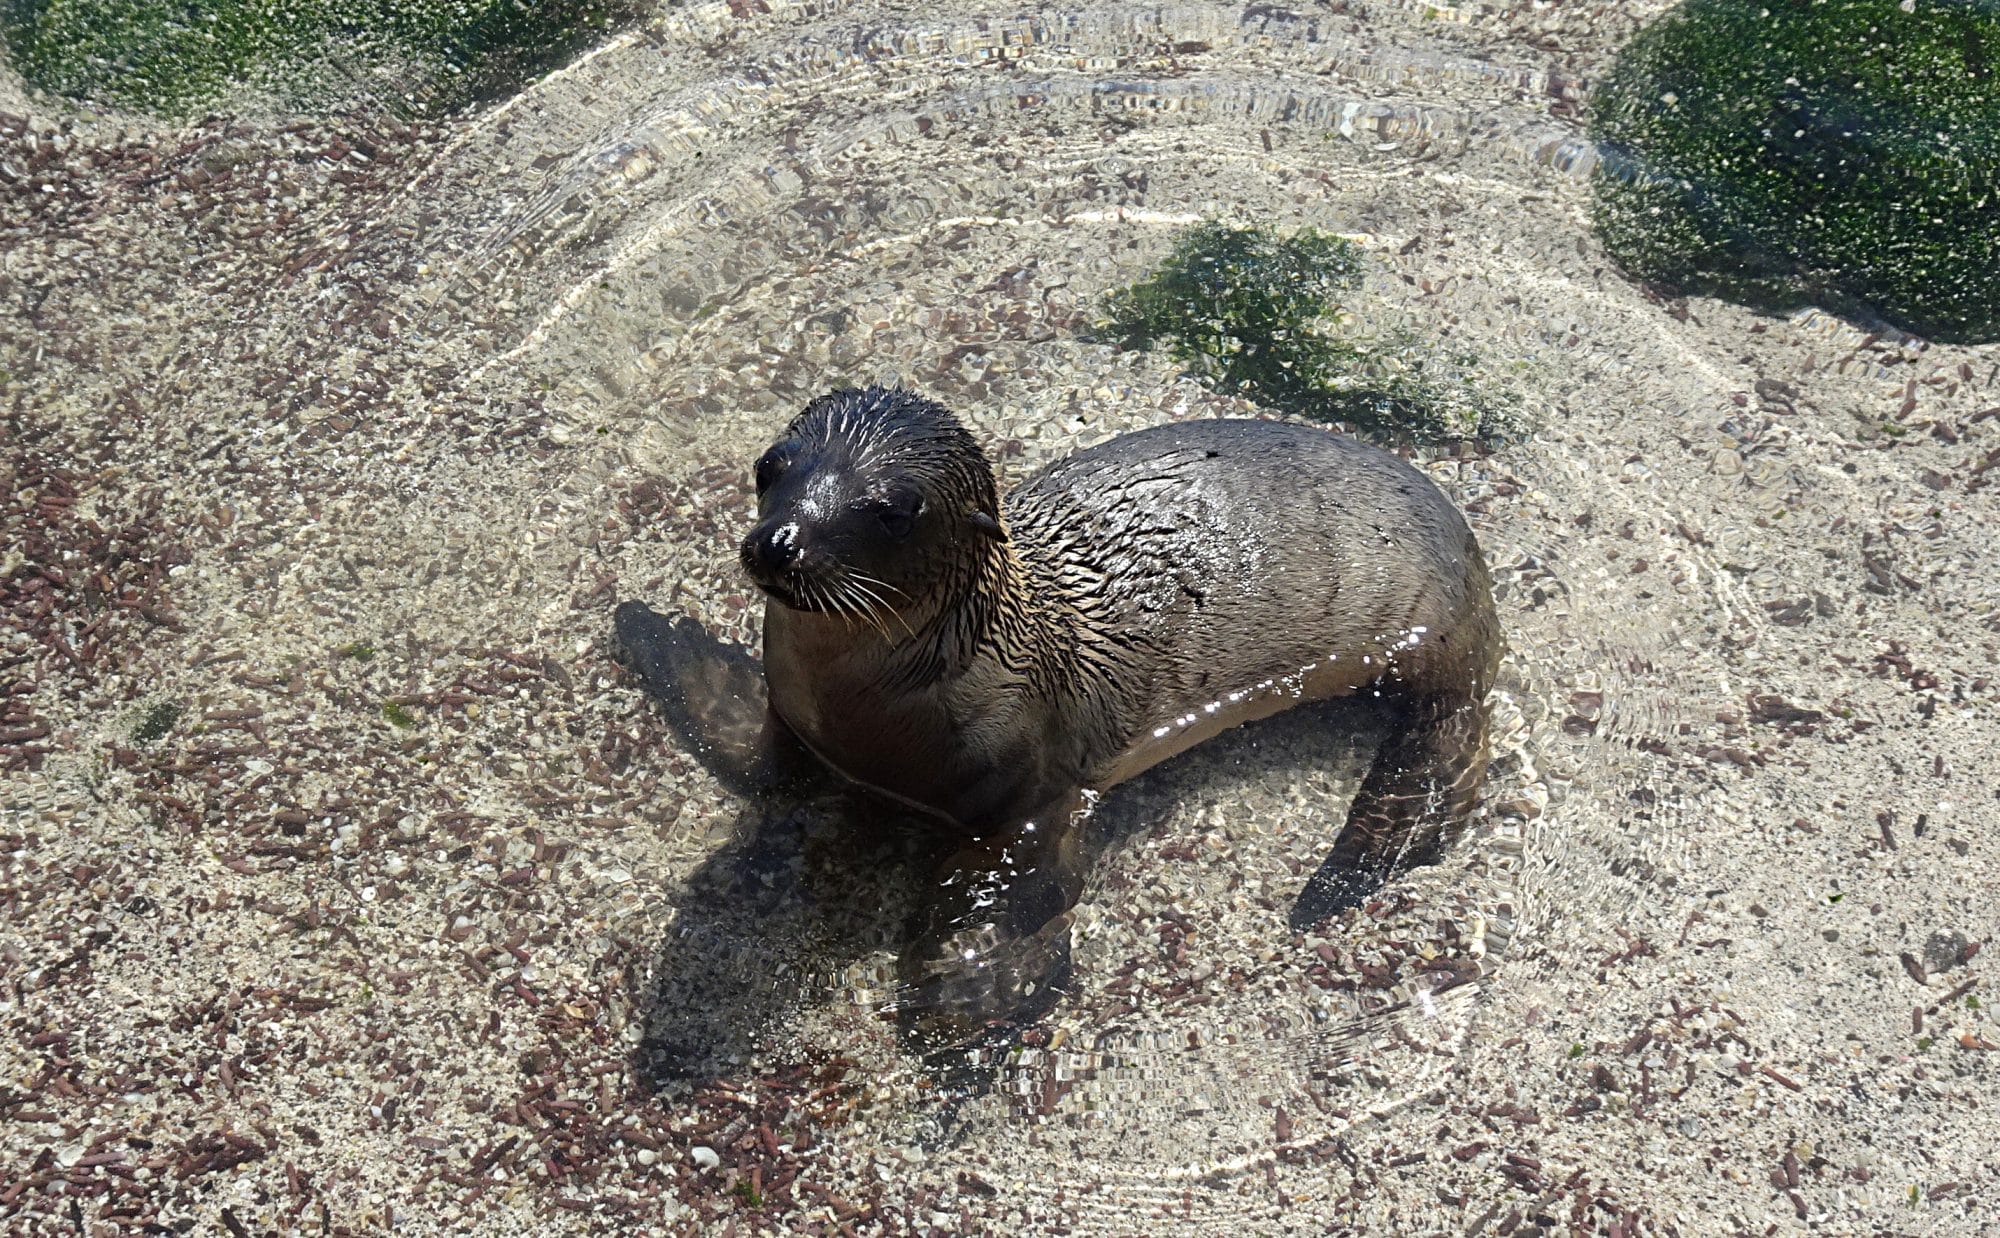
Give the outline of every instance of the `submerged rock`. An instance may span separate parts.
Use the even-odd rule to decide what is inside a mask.
[[[2000,10],[1990,5],[1856,0],[1766,6],[1751,0],[1693,0],[1647,29],[1623,49],[1595,104],[1591,127],[1607,158],[1597,189],[1596,222],[1607,251],[1629,274],[1679,291],[1719,296],[1776,312],[1813,304],[1886,321],[1941,341],[1974,342],[2000,338],[2000,179],[2000,83],[1991,60],[2000,52]]]

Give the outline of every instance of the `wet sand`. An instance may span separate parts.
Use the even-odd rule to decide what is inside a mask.
[[[1648,293],[1619,277],[1590,237],[1582,101],[1641,13],[1376,4],[1342,15],[1093,9],[1088,19],[719,5],[671,12],[500,107],[453,122],[211,120],[184,126],[67,112],[0,80],[0,305],[0,909],[0,1216],[19,1233],[191,1225],[201,1232],[916,1232],[1621,1232],[1980,1232],[1999,1168],[1992,935],[2000,918],[1994,465],[2000,461],[2000,356],[1807,313],[1784,319]],[[712,856],[764,817],[711,780],[609,655],[611,606],[635,596],[750,642],[760,604],[733,567],[753,455],[799,403],[830,384],[897,376],[960,410],[1009,479],[1122,429],[1249,408],[1087,336],[1097,299],[1162,257],[1178,224],[1207,215],[1355,235],[1377,266],[1358,312],[1473,352],[1520,391],[1533,433],[1492,451],[1424,457],[1486,546],[1509,641],[1488,810],[1448,861],[1307,939],[1286,933],[1283,913],[1336,830],[1376,737],[1362,711],[1284,720],[1193,752],[1106,803],[1116,833],[1078,918],[1076,989],[976,1100],[951,1108],[876,1011],[895,961],[886,949],[825,940],[841,909],[803,911],[786,870],[757,876],[769,904],[701,898]],[[692,1081],[648,1081],[637,1052],[691,1009],[739,1059]]]

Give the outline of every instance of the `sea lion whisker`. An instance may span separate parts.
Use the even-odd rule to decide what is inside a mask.
[[[841,589],[829,583],[826,587],[826,595],[851,626],[856,619],[874,626],[868,615]]]
[[[858,593],[865,596],[870,603],[869,610],[871,614],[884,611],[893,616],[911,638],[915,640],[916,634],[899,610],[891,606],[862,581],[873,581],[873,578],[851,573],[846,578],[847,584]],[[895,589],[884,582],[874,581],[884,587]],[[883,633],[886,641],[888,635],[885,629]]]
[[[838,615],[851,630],[853,625],[853,618],[833,600],[822,582],[815,582],[808,580],[800,580],[799,585],[802,596],[814,606],[822,610]]]
[[[811,583],[802,579],[794,583],[793,592],[802,608],[811,609],[823,609],[812,588]]]
[[[906,600],[911,597],[907,592],[887,582],[862,573],[848,572],[846,578],[865,584],[887,589]]]
[[[844,596],[856,607],[859,614],[874,626],[887,644],[891,639],[886,627],[880,620],[872,595],[863,596],[865,591],[848,577],[841,577],[839,584]]]
[[[839,579],[817,581],[818,592],[828,609],[841,616],[844,622],[851,628],[856,617],[866,621],[868,617],[859,609],[847,595]]]
[[[877,608],[890,609],[885,600],[871,587],[854,576],[843,577],[842,585],[851,595],[871,609]]]

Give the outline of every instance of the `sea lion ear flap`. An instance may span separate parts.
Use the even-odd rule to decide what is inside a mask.
[[[1007,543],[1009,539],[1007,534],[993,514],[980,510],[975,510],[969,514],[968,519],[972,526],[993,540]]]

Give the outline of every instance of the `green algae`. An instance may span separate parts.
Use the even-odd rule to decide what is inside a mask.
[[[1260,227],[1234,227],[1211,221],[1192,226],[1179,236],[1170,255],[1148,279],[1106,297],[1104,331],[1128,348],[1164,343],[1191,373],[1219,391],[1243,396],[1274,410],[1324,421],[1339,421],[1395,440],[1435,443],[1504,436],[1516,428],[1512,400],[1469,377],[1483,369],[1477,357],[1440,348],[1412,329],[1393,327],[1362,334],[1367,316],[1356,310],[1368,267],[1365,253],[1352,240],[1308,228],[1286,237]]]
[[[637,0],[552,0],[528,5],[508,0],[25,0],[0,0],[0,42],[28,84],[70,98],[164,115],[188,115],[218,105],[245,87],[303,111],[368,103],[404,115],[435,115],[503,95],[579,54],[642,10]]]
[[[2000,129],[2000,5],[1939,0],[1816,0],[1812,3],[1690,0],[1623,48],[1594,103],[1590,128],[1606,157],[1595,195],[1595,222],[1608,253],[1630,275],[1676,291],[1725,297],[1771,313],[1812,305],[1886,322],[1939,340],[1977,343],[2000,334]]]
[[[176,702],[166,701],[154,704],[145,710],[131,733],[134,741],[140,743],[152,743],[164,738],[172,730],[183,714],[183,707]]]

